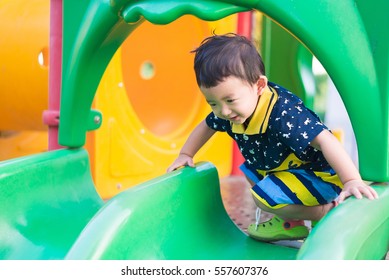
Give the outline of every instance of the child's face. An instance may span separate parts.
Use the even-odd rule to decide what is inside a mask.
[[[200,88],[208,103],[211,106],[212,110],[217,117],[230,121],[235,124],[242,124],[251,117],[254,112],[257,105],[258,99],[263,89],[258,87],[259,83],[251,85],[234,76],[231,76],[224,79],[225,80],[214,87],[208,88],[201,87]]]

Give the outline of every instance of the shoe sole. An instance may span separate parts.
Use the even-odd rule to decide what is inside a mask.
[[[294,237],[290,237],[278,239],[270,238],[263,238],[248,234],[250,237],[256,240],[264,242],[269,242],[286,241],[291,241],[304,240],[308,237],[306,236]]]
[[[279,234],[275,237],[261,237],[250,233],[250,227],[251,227],[250,225],[247,231],[247,232],[250,237],[257,240],[265,242],[273,242],[285,240],[295,241],[296,240],[302,240],[306,239],[309,233],[308,229],[306,228],[302,228],[299,230],[302,235],[298,236],[292,236],[284,235],[281,233]]]

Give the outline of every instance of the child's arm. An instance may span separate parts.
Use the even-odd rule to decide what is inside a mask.
[[[205,121],[202,121],[192,132],[189,136],[187,140],[181,150],[179,155],[173,163],[169,167],[166,172],[170,172],[180,167],[188,165],[189,166],[194,167],[193,158],[200,148],[213,136],[216,131],[208,127]]]
[[[378,198],[378,195],[374,189],[364,183],[357,169],[349,156],[335,136],[327,130],[323,130],[319,135],[315,137],[311,144],[315,148],[322,151],[323,154],[327,161],[338,175],[344,187],[339,196],[339,202],[343,201],[348,197],[353,195],[359,199],[364,195],[370,199]]]

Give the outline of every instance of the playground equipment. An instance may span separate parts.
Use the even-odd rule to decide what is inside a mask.
[[[144,181],[165,173],[166,168],[173,160],[188,134],[208,112],[208,106],[201,96],[193,77],[192,64],[193,56],[189,52],[193,47],[213,30],[222,33],[236,31],[238,15],[232,15],[216,22],[207,22],[189,15],[181,18],[168,25],[159,26],[145,22],[128,38],[116,52],[99,83],[94,101],[93,108],[101,112],[106,120],[96,132],[90,132],[85,146],[89,153],[92,176],[98,192],[103,198],[108,199],[127,188]],[[50,0],[36,0],[33,4],[25,0],[0,0],[0,13],[3,20],[0,24],[0,55],[3,72],[0,84],[0,109],[2,116],[0,123],[0,160],[4,160],[42,152],[58,147],[58,128],[59,98],[48,97],[48,92],[60,92],[60,82],[52,78],[48,82],[49,68],[54,72],[55,67],[49,66],[49,48],[52,59],[51,63],[61,56],[62,31],[55,28],[61,24],[62,14],[51,13],[52,26],[50,30],[51,38],[49,47]],[[232,154],[221,149],[232,145],[231,139],[224,135],[215,136],[198,157],[199,160],[211,160],[217,167],[221,175],[228,175],[231,169]],[[168,89],[170,98],[165,98],[165,94],[161,94],[161,89]],[[179,77],[181,81],[175,82],[172,77]],[[189,27],[193,32],[186,32]],[[48,129],[50,137],[48,142]]]
[[[192,16],[185,16],[168,25],[158,26],[145,22],[127,38],[112,58],[102,78],[93,106],[101,112],[105,120],[100,127],[89,140],[88,150],[94,155],[93,177],[99,186],[98,191],[105,198],[110,198],[127,188],[136,184],[163,174],[179,152],[188,135],[199,122],[208,114],[209,106],[204,100],[196,84],[193,72],[193,55],[189,52],[203,38],[209,35],[214,28],[220,32],[236,29],[236,17],[230,17],[223,21],[219,21],[211,25]],[[232,153],[223,147],[232,147],[232,140],[224,135],[212,139],[208,146],[198,156],[199,160],[207,159],[213,161],[223,176],[228,175],[231,169]],[[190,27],[194,32],[185,32]]]
[[[384,13],[385,1],[375,1],[382,9],[373,9],[370,1],[288,1],[152,1],[104,1],[92,0],[88,1],[66,0],[63,4],[64,10],[62,88],[59,134],[59,141],[66,149],[8,161],[1,163],[1,199],[25,200],[0,212],[0,226],[3,232],[0,253],[0,257],[6,259],[255,259],[382,259],[389,248],[389,189],[383,182],[375,186],[381,198],[373,201],[349,199],[325,217],[314,230],[300,250],[253,241],[241,232],[230,220],[221,202],[217,172],[211,164],[200,164],[195,169],[187,168],[162,176],[121,193],[104,204],[91,187],[91,178],[88,174],[88,156],[83,149],[88,129],[97,128],[93,121],[102,116],[91,109],[93,98],[106,67],[120,45],[145,20],[155,24],[169,24],[184,14],[192,14],[204,20],[216,20],[233,13],[254,9],[258,9],[288,30],[312,51],[325,67],[335,83],[348,109],[359,145],[360,167],[363,177],[368,180],[384,182],[389,180],[388,140],[388,78],[386,70],[388,61],[387,42],[388,30],[377,30],[376,23],[383,26],[388,20]],[[89,212],[76,220],[68,235],[56,238],[41,231],[43,222],[46,229],[54,229],[64,221],[67,225],[73,215],[86,205],[90,205]],[[62,187],[56,200],[51,201],[53,190]],[[52,162],[53,166],[45,176],[39,176]],[[361,220],[357,232],[355,224],[349,224],[357,219]],[[318,13],[322,21],[317,22]],[[51,210],[53,215],[46,215]]]

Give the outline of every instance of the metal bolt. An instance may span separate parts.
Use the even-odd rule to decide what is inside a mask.
[[[94,118],[94,122],[95,124],[99,124],[101,120],[100,116],[95,116]]]

